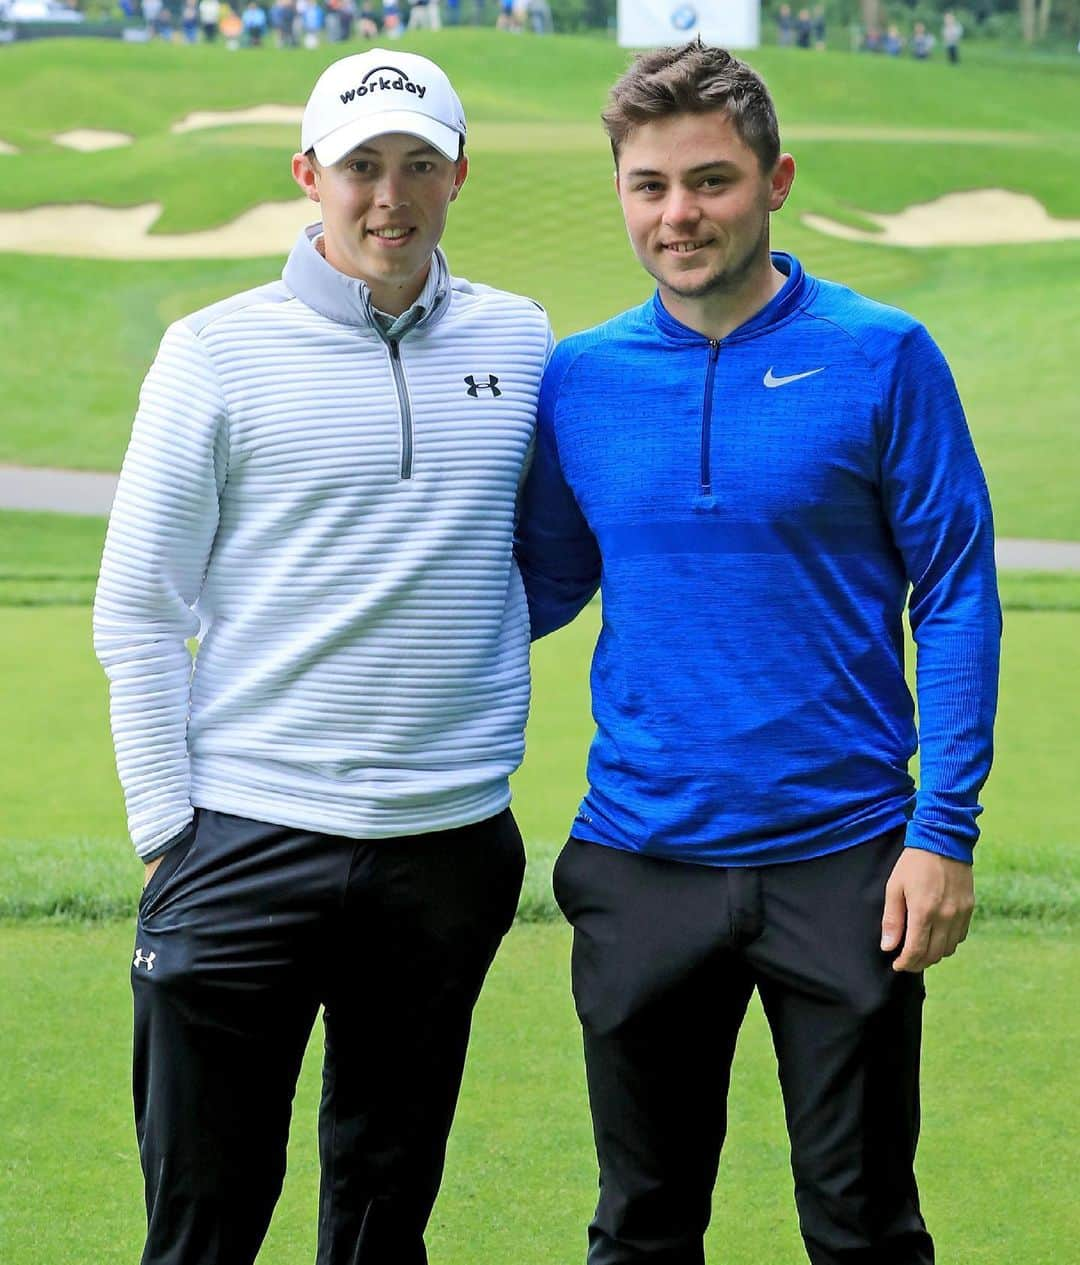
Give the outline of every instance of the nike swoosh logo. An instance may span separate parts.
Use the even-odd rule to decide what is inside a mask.
[[[826,367],[792,375],[778,377],[774,376],[772,367],[770,367],[763,378],[764,387],[771,388],[781,387],[788,384],[823,372]]]

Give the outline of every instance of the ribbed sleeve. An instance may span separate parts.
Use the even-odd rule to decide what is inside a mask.
[[[992,517],[988,493],[950,371],[941,353],[922,326],[908,333],[885,372],[883,387],[882,493],[886,512],[912,586],[908,614],[917,649],[916,680],[919,715],[920,773],[915,809],[907,830],[907,844],[970,862],[977,836],[978,795],[991,769],[993,724],[996,708],[1001,619],[996,584]]]
[[[198,597],[218,520],[218,492],[225,479],[225,410],[217,379],[197,338],[181,323],[169,328],[141,391],[140,402],[111,515],[94,610],[94,647],[110,681],[110,706],[118,770],[126,795],[130,830],[141,854],[150,854],[184,828],[192,815],[187,735],[192,660],[185,641],[199,633],[199,620],[192,609]]]

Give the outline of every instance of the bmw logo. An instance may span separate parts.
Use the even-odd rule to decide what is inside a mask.
[[[674,28],[680,31],[688,31],[698,25],[698,15],[696,9],[687,3],[676,8],[671,15],[671,22]]]

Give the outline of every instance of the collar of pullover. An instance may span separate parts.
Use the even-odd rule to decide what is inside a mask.
[[[313,224],[302,230],[281,274],[289,291],[309,307],[331,320],[347,325],[368,329],[380,337],[386,336],[372,306],[370,288],[363,280],[345,275],[328,263],[315,244],[322,231],[322,224]],[[450,297],[450,275],[445,256],[436,248],[425,286],[416,303],[400,318],[394,318],[392,328],[402,321],[408,329],[430,326],[440,319],[448,305]],[[411,317],[419,305],[424,310],[415,320],[405,323],[405,317]]]
[[[749,339],[774,328],[792,316],[806,301],[808,281],[798,260],[793,256],[780,252],[772,252],[772,264],[787,278],[779,292],[761,309],[721,340],[725,344]],[[658,289],[652,299],[652,317],[659,331],[665,336],[680,343],[709,341],[706,336],[677,320],[664,306]]]

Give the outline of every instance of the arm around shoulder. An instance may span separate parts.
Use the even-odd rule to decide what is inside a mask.
[[[567,362],[557,349],[546,370],[540,395],[535,446],[531,465],[522,490],[515,541],[515,553],[528,599],[532,636],[535,640],[569,623],[591,599],[599,587],[601,568],[599,548],[562,468],[555,426],[558,395]]]

